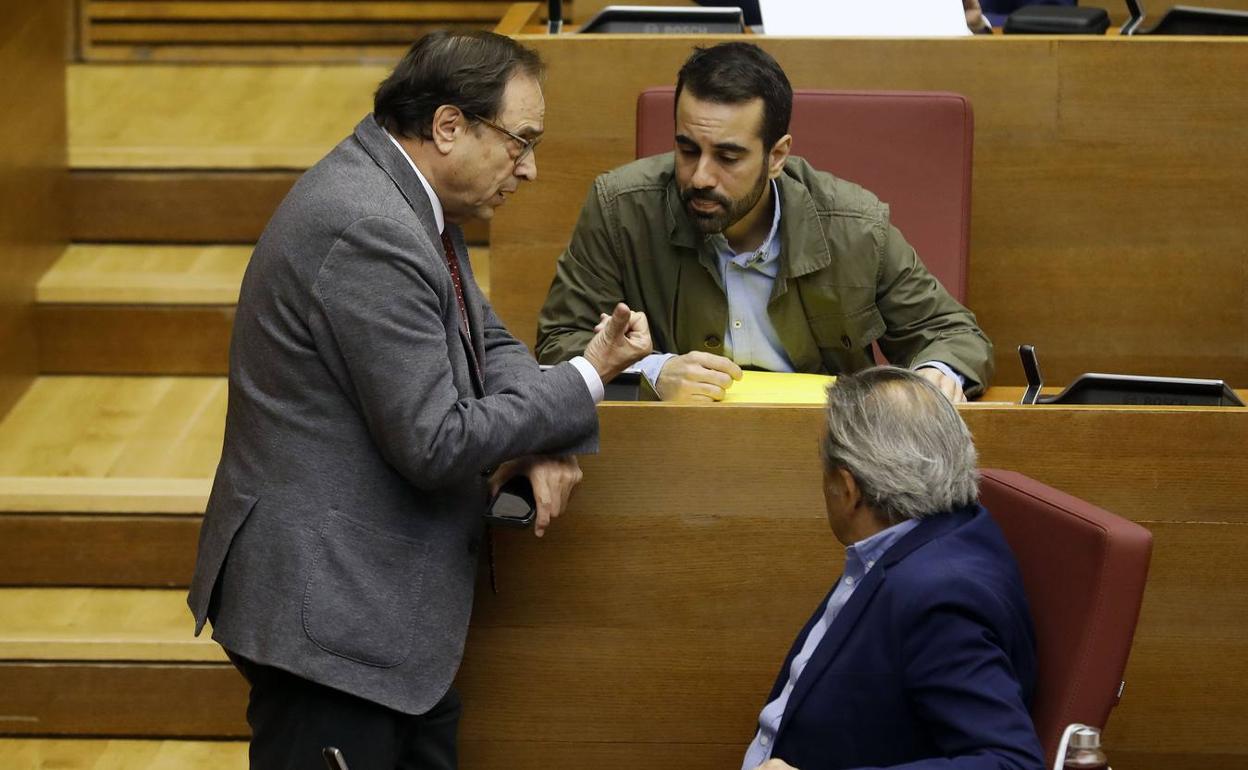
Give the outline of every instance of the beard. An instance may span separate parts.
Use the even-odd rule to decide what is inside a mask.
[[[710,190],[703,190],[690,187],[681,189],[680,196],[686,213],[692,223],[704,234],[713,234],[720,233],[738,222],[755,207],[766,189],[769,179],[765,163],[755,184],[743,197],[734,200]],[[695,200],[716,202],[719,206],[718,210],[704,211],[695,208],[691,205]]]

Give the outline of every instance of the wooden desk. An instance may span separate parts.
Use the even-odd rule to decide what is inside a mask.
[[[952,40],[750,38],[776,56],[797,88],[953,90],[968,95],[974,107],[976,127],[968,302],[997,346],[997,383],[1023,384],[1014,349],[1022,342],[1036,343],[1050,381],[1063,383],[1086,371],[1225,378],[1237,385],[1248,384],[1248,233],[1242,220],[1248,201],[1248,92],[1239,85],[1248,68],[1248,41],[1230,39],[980,37]],[[546,87],[548,137],[538,155],[539,179],[500,209],[491,229],[492,302],[517,335],[531,342],[553,269],[595,175],[633,159],[636,94],[646,86],[671,83],[692,46],[716,42],[707,38],[604,36],[521,37],[551,65]],[[798,155],[814,137],[797,136],[793,148]]]
[[[540,542],[527,533],[501,533],[497,538],[498,596],[482,583],[460,684],[467,705],[463,725],[465,767],[625,769],[667,763],[707,770],[738,766],[766,692],[794,635],[838,575],[844,557],[824,518],[817,450],[820,407],[681,406],[660,404],[602,405],[602,452],[581,461],[586,475],[569,511]],[[1106,733],[1116,767],[1177,769],[1242,767],[1248,759],[1248,742],[1240,723],[1248,705],[1248,573],[1241,555],[1248,545],[1248,457],[1248,409],[1059,408],[980,404],[961,410],[978,442],[984,465],[1021,471],[1146,525],[1156,536],[1151,575],[1122,700]]]

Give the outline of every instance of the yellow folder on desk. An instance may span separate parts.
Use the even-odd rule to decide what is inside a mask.
[[[733,383],[726,392],[723,403],[798,404],[824,404],[826,400],[826,389],[837,380],[834,376],[793,373],[781,373],[758,371],[745,371],[741,380]]]

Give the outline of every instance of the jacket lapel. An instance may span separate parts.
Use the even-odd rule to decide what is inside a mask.
[[[823,672],[834,659],[868,604],[884,580],[884,570],[878,566],[868,571],[863,580],[834,619],[802,672],[787,702],[776,737],[776,743],[780,740],[790,720],[790,715],[797,710],[816,682],[820,679]]]
[[[788,700],[776,737],[778,743],[792,715],[837,655],[874,596],[887,579],[888,570],[926,543],[964,524],[979,510],[977,505],[968,508],[927,517],[917,526],[890,547],[873,568],[869,570],[846,604],[837,615],[805,667]]]
[[[805,276],[828,267],[831,263],[831,253],[819,223],[819,215],[809,191],[788,174],[787,170],[777,178],[777,187],[782,208],[779,237],[781,242],[781,266],[768,307],[768,315],[795,370],[799,372],[818,372],[824,370],[823,360],[812,332],[797,283]]]
[[[402,153],[393,143],[384,128],[378,125],[371,113],[358,123],[354,130],[354,137],[377,164],[391,179],[414,211],[434,246],[440,250],[440,235],[429,198],[421,182]]]
[[[436,254],[443,255],[443,246],[429,197],[423,185],[400,150],[393,143],[385,131],[369,113],[355,128],[354,136],[369,155],[391,179],[413,210],[424,229]],[[461,228],[446,222],[446,231],[450,238],[460,265],[461,279],[465,286],[464,299],[471,335],[465,334],[461,324],[455,323],[469,362],[470,375],[475,391],[482,396],[485,392],[480,367],[484,353],[482,308],[474,300],[477,292],[469,290],[468,285],[475,286]],[[443,256],[439,261],[449,273],[449,268]]]

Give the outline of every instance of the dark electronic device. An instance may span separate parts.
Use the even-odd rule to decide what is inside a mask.
[[[1090,8],[1038,5],[1036,6],[1025,6],[1014,11],[1006,18],[1003,29],[1004,34],[1042,34],[1046,35],[1063,34],[1104,35],[1111,24],[1107,12],[1102,8]]]
[[[580,33],[617,34],[739,34],[744,32],[745,26],[741,8],[672,7],[666,6],[612,6],[605,7],[586,22],[580,29]]]
[[[517,475],[508,480],[500,489],[488,507],[486,517],[490,522],[516,528],[526,528],[534,522],[536,511],[536,504],[530,480],[526,476]]]
[[[1131,17],[1121,30],[1121,35],[1180,35],[1203,36],[1225,36],[1248,35],[1248,12],[1186,6],[1174,6],[1166,12],[1158,23],[1148,30],[1139,29],[1145,16],[1140,0],[1125,0]]]
[[[1058,395],[1049,397],[1039,395],[1043,384],[1034,345],[1020,345],[1018,349],[1028,383],[1021,404],[1091,405],[1128,405],[1143,406],[1174,405],[1207,406],[1244,406],[1243,402],[1223,380],[1217,380],[1089,373],[1081,375]]]
[[[639,401],[639,391],[643,376],[638,372],[624,372],[617,376],[610,382],[604,385],[604,401]]]
[[[604,384],[604,401],[625,401],[652,400],[643,397],[642,383],[645,377],[639,372],[632,372],[626,371],[618,375],[612,380]],[[544,372],[553,366],[544,364],[540,367]]]
[[[323,757],[329,770],[349,770],[341,751],[335,747],[324,747],[322,750]]]
[[[694,0],[698,5],[710,7],[723,7],[738,8],[742,11],[745,23],[750,26],[761,26],[762,22],[760,4],[759,0]]]

